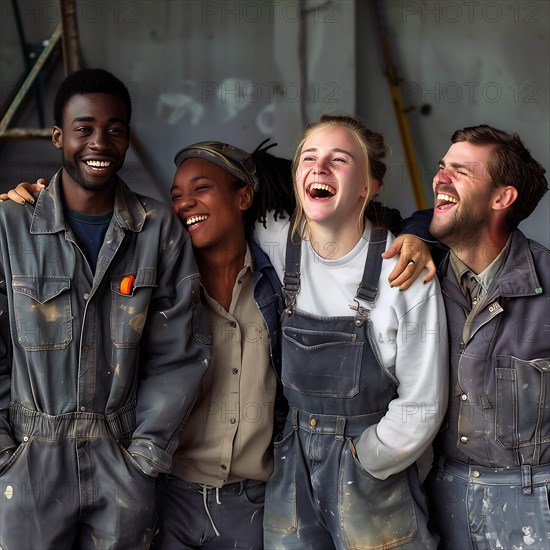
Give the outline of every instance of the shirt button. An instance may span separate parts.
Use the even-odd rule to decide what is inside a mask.
[[[227,466],[223,464],[220,466],[221,469],[225,471],[226,469],[227,471]]]
[[[229,321],[229,325],[233,328],[234,328],[238,325],[237,324],[235,321],[231,321],[230,323]]]
[[[315,427],[317,423],[317,419],[313,418],[311,418],[310,421],[310,425],[311,427]]]
[[[238,370],[237,368],[233,368],[232,370],[232,374],[234,375],[238,374]]]
[[[479,475],[481,475],[479,471],[475,470],[477,471],[473,471],[473,477],[477,478],[481,476]]]
[[[231,418],[230,420],[230,424],[234,424],[236,423],[236,419],[235,418]]]
[[[460,441],[465,444],[469,442],[469,440],[466,436],[462,436],[461,438],[460,436]]]
[[[23,439],[24,442],[26,442],[30,439],[29,438],[28,436],[24,436]]]
[[[466,401],[468,398],[466,394],[462,394],[461,397],[461,399],[462,401]]]
[[[84,293],[83,297],[86,301],[87,299],[88,301],[89,295],[88,293]]]

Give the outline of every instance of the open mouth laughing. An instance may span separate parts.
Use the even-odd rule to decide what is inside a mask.
[[[319,200],[320,199],[325,199],[333,197],[336,193],[336,189],[330,185],[325,183],[311,183],[307,189],[307,193],[311,198]]]
[[[190,217],[185,220],[186,225],[188,228],[206,220],[209,217],[205,215],[195,215]]]
[[[458,197],[453,194],[446,192],[442,189],[441,189],[436,192],[436,196],[435,207],[437,210],[442,211],[447,210],[452,208],[460,202]]]
[[[87,160],[83,161],[85,165],[92,169],[92,171],[102,171],[108,168],[112,165],[112,161],[108,160],[101,160],[89,159],[91,160]]]

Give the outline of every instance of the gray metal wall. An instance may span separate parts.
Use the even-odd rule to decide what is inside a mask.
[[[325,112],[360,113],[372,127],[384,132],[393,151],[384,200],[407,215],[416,208],[385,75],[382,52],[372,2],[345,0],[305,0],[306,16],[301,22],[298,1],[276,0],[199,1],[195,0],[76,0],[83,64],[88,67],[101,66],[113,71],[130,86],[134,104],[133,129],[144,153],[131,149],[123,176],[135,189],[167,200],[173,171],[173,154],[186,144],[203,139],[225,140],[250,150],[268,136],[280,143],[275,153],[291,156],[296,136],[303,122]],[[431,180],[439,159],[445,154],[453,129],[483,122],[519,132],[535,157],[546,167],[550,167],[549,72],[548,58],[550,17],[548,0],[520,1],[418,1],[392,0],[380,2],[390,36],[425,193],[431,203]],[[21,180],[50,175],[59,163],[59,155],[48,141],[0,142],[0,188],[5,190]],[[0,103],[5,103],[15,88],[23,66],[10,0],[0,0]],[[58,1],[18,0],[27,40],[37,44],[48,38],[60,19]],[[550,196],[546,197],[530,220],[521,225],[528,235],[550,247]],[[44,83],[44,107],[49,125],[53,94],[64,73],[59,64]],[[21,126],[38,124],[32,101],[16,123]]]

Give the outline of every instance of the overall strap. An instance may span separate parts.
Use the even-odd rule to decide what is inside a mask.
[[[356,312],[355,321],[356,326],[362,326],[365,321],[368,317],[369,309],[361,306],[359,300],[366,302],[373,308],[377,296],[379,279],[383,260],[381,256],[386,247],[387,233],[386,229],[372,230],[370,237],[368,250],[362,280],[358,287],[355,299],[355,305],[349,306]]]
[[[302,240],[300,237],[296,243],[292,236],[292,226],[290,226],[288,232],[285,259],[285,265],[283,283],[283,291],[287,315],[290,315],[296,299],[296,295],[300,288],[300,276],[301,248]]]

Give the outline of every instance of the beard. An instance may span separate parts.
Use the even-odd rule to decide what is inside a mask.
[[[93,183],[86,179],[80,167],[80,163],[76,164],[67,160],[63,155],[62,160],[62,164],[63,168],[76,183],[85,190],[92,191],[101,191],[107,189],[112,186],[114,182],[114,178],[111,178],[107,181],[101,184]]]
[[[474,207],[465,201],[458,206],[450,219],[443,223],[436,224],[432,221],[430,227],[430,231],[432,235],[451,249],[459,249],[463,250],[470,249],[473,254],[478,246],[481,236],[481,230],[486,223],[487,217],[487,213],[483,209]]]

